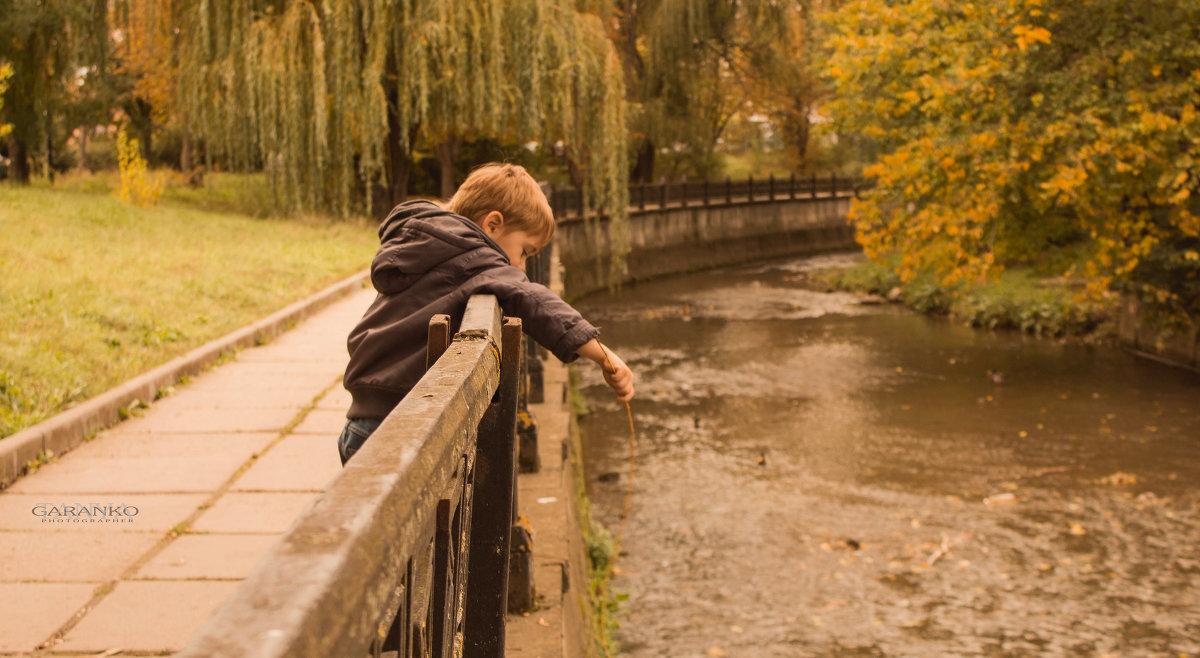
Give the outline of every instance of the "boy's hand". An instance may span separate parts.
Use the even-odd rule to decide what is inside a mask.
[[[598,364],[601,368],[605,380],[621,402],[629,402],[634,396],[634,376],[631,370],[616,353],[601,345],[598,339],[593,339],[578,350],[579,354]]]

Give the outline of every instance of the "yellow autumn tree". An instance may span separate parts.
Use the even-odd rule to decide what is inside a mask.
[[[0,110],[2,110],[4,93],[7,88],[7,82],[13,72],[11,64],[3,61],[0,65]],[[12,128],[11,124],[0,123],[0,137],[4,137],[10,132]]]
[[[828,16],[828,73],[835,95],[823,111],[834,118],[839,131],[869,138],[882,155],[865,172],[877,186],[852,209],[859,237],[870,257],[894,263],[905,280],[928,272],[949,288],[981,280],[1003,266],[1039,261],[1068,249],[1083,253],[1083,265],[1074,273],[1085,275],[1094,299],[1118,290],[1133,292],[1178,314],[1200,314],[1200,224],[1197,201],[1200,190],[1200,6],[1188,0],[1149,0],[1135,4],[1114,0],[984,0],[976,2],[933,0],[850,0]]]

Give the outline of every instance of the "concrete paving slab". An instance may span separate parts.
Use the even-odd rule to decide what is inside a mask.
[[[56,494],[24,494],[5,492],[0,494],[0,531],[5,530],[51,532],[67,532],[85,529],[89,532],[135,532],[164,533],[185,519],[209,498],[210,494],[113,494],[83,496]],[[107,505],[124,505],[138,509],[131,523],[111,524],[106,523],[80,524],[63,524],[45,521],[34,513],[34,508],[45,502],[60,509],[62,504]]]
[[[85,530],[71,532],[0,532],[0,581],[92,582],[96,583],[114,580],[161,539],[160,535],[153,533],[127,532],[96,532]]]
[[[277,491],[323,491],[331,480],[339,474],[342,467],[338,455],[336,434],[293,434],[284,438],[261,457],[233,484],[232,490]]]
[[[181,649],[217,608],[239,585],[240,581],[126,581],[121,583],[76,625],[54,649],[66,651],[102,651],[118,648],[130,651],[175,651]]]
[[[121,434],[143,433],[156,434],[201,433],[248,433],[277,432],[293,421],[303,408],[311,404],[313,397],[321,390],[316,388],[295,396],[297,404],[286,407],[258,408],[203,408],[170,410],[164,409],[133,418],[119,426]]]
[[[42,467],[36,477],[24,478],[10,488],[15,493],[91,493],[210,492],[219,489],[246,461],[254,449],[249,448],[235,452],[183,455],[160,457],[95,458],[83,457],[68,459]]]
[[[233,409],[250,409],[261,410],[277,408],[287,408],[299,411],[311,405],[311,397],[288,390],[279,391],[267,390],[254,391],[252,395],[241,392],[194,389],[185,387],[173,394],[154,402],[149,409],[138,412],[142,418],[152,411],[163,411],[169,413],[176,413],[186,410],[204,409],[218,411]]]
[[[206,393],[230,393],[232,397],[252,397],[259,391],[306,393],[311,390],[310,398],[336,382],[338,378],[344,371],[340,368],[323,368],[315,372],[302,373],[296,372],[273,372],[268,368],[264,369],[261,364],[246,361],[230,363],[189,384],[194,390]]]
[[[300,434],[317,434],[329,437],[335,442],[346,423],[345,409],[340,410],[318,409],[312,411],[293,429],[293,433]]]
[[[91,459],[139,457],[174,457],[215,453],[244,455],[246,459],[265,448],[278,436],[278,432],[250,433],[165,434],[150,434],[139,432],[126,433],[114,430],[81,445],[69,454],[72,459],[86,458]]]
[[[331,336],[312,332],[305,335],[284,336],[272,343],[253,350],[248,350],[238,355],[238,361],[251,361],[263,363],[305,365],[310,366],[318,364],[324,367],[344,367],[349,358],[345,338],[352,326],[346,326],[344,334],[340,331],[335,332],[343,340],[330,340]]]
[[[224,495],[209,509],[200,516],[193,525],[193,529],[198,532],[241,533],[279,533],[287,531],[299,515],[318,494],[310,493],[248,493],[232,492]]]
[[[349,407],[352,401],[350,393],[343,386],[338,386],[318,401],[316,408],[340,411],[344,417],[345,412]]]
[[[46,583],[0,583],[0,601],[4,602],[5,614],[0,614],[0,651],[11,652],[30,651],[56,631],[60,626],[91,599],[96,586],[91,584]]]
[[[241,535],[237,534],[188,534],[178,537],[134,575],[133,579],[162,579],[169,580],[198,579],[244,579],[256,564],[282,535],[270,534]]]

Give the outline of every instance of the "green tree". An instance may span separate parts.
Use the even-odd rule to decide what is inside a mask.
[[[986,0],[959,4],[935,0],[859,0],[848,2],[831,16],[828,70],[836,97],[826,108],[841,130],[873,139],[885,155],[865,172],[876,180],[876,188],[852,210],[866,253],[878,259],[899,253],[898,270],[906,280],[929,271],[948,288],[971,283],[1006,265],[1046,260],[1069,246],[1086,250],[1083,272],[1096,299],[1115,287],[1135,291],[1181,312],[1200,312],[1200,295],[1186,299],[1176,281],[1196,278],[1200,231],[1196,201],[1200,180],[1197,150],[1200,131],[1200,6],[1188,0],[1150,0],[1135,4],[1114,0]],[[1156,276],[1166,268],[1175,273],[1170,277]]]
[[[770,116],[799,160],[805,156],[811,110],[815,100],[816,80],[808,69],[812,0],[745,0],[737,3],[712,0],[616,0],[613,10],[614,40],[622,57],[632,102],[640,109],[632,127],[636,157],[634,177],[645,182],[653,179],[657,154],[664,148],[682,155],[681,172],[707,177],[717,173],[716,149],[728,123],[738,113],[762,112]]]
[[[603,93],[605,89],[621,89],[622,80],[606,64],[612,52],[596,19],[564,0],[415,0],[411,2],[282,0],[274,2],[194,3],[191,23],[197,26],[184,44],[180,71],[185,113],[209,146],[207,152],[237,167],[265,167],[287,208],[328,208],[344,214],[361,208],[369,185],[382,184],[391,203],[403,198],[403,181],[418,141],[446,152],[442,162],[451,162],[455,144],[466,138],[503,137],[514,140],[563,139],[589,155],[612,140],[584,141],[592,125],[614,126],[622,123],[624,108],[620,93]],[[622,149],[613,149],[591,162],[600,168],[588,174],[597,190],[607,170],[624,164]]]
[[[107,3],[103,0],[2,0],[0,4],[0,58],[11,65],[12,71],[0,110],[0,122],[12,125],[8,138],[11,178],[19,183],[28,183],[31,173],[31,157],[41,154],[49,172],[52,153],[51,146],[66,128],[58,120],[68,108],[73,87],[79,84],[79,72],[93,66],[102,55],[104,42],[107,38],[106,21]]]

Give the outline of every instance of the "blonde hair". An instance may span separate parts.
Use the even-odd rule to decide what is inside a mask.
[[[473,170],[444,207],[480,225],[489,212],[498,211],[504,216],[504,225],[507,230],[522,230],[543,240],[543,244],[549,243],[555,228],[554,216],[545,195],[538,184],[522,166],[510,164],[488,163]]]

